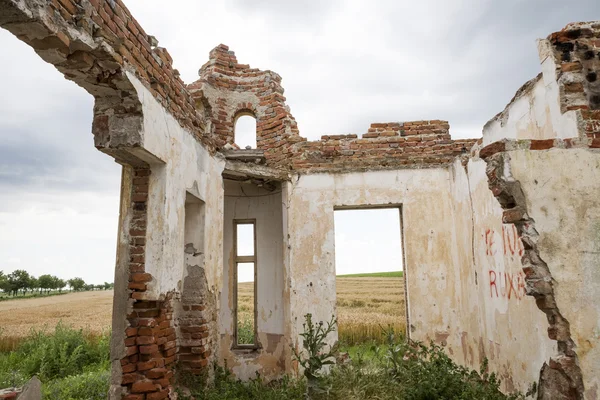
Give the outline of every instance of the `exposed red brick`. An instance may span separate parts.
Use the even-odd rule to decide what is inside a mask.
[[[506,144],[503,142],[499,141],[490,144],[482,148],[479,153],[479,157],[483,159],[485,159],[495,154],[500,152],[504,152],[506,148]]]
[[[530,150],[544,150],[549,149],[554,147],[554,139],[549,139],[545,140],[531,140],[530,145]]]
[[[134,382],[131,386],[131,392],[134,393],[142,393],[155,392],[159,390],[159,389],[156,384],[151,381],[138,381]]]

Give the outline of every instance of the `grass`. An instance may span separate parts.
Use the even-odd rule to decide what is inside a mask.
[[[313,390],[310,397],[306,397],[306,380],[286,377],[278,381],[265,382],[259,375],[248,382],[241,382],[235,379],[232,374],[217,366],[212,366],[215,370],[215,381],[208,388],[199,383],[195,388],[192,381],[187,384],[191,391],[191,396],[179,395],[181,400],[277,400],[281,399],[294,400],[366,400],[433,400],[437,399],[454,400],[480,399],[491,400],[524,400],[523,395],[517,393],[510,395],[502,394],[499,390],[500,382],[495,375],[487,373],[485,363],[480,371],[472,371],[454,364],[438,346],[409,343],[397,338],[391,340],[388,335],[386,345],[366,344],[341,349],[352,350],[350,361],[333,366],[328,374],[319,379],[318,390]]]
[[[340,275],[335,276],[338,278],[357,278],[361,277],[374,278],[399,278],[403,277],[403,271],[394,271],[390,272],[366,273],[350,274]]]
[[[5,301],[23,299],[38,298],[45,297],[49,297],[53,296],[62,295],[69,293],[68,291],[58,292],[57,290],[56,292],[52,292],[44,293],[35,292],[23,295],[11,296],[13,295],[4,294],[0,295],[0,301]]]
[[[319,389],[310,400],[361,400],[365,399],[390,400],[422,400],[437,399],[460,400],[466,399],[511,400],[524,399],[518,394],[508,396],[498,392],[499,380],[492,374],[487,374],[485,363],[479,372],[468,370],[453,363],[439,347],[408,343],[397,338],[391,341],[387,344],[381,345],[374,342],[341,349],[350,353],[350,361],[333,366],[329,374],[319,378]],[[104,400],[109,387],[109,335],[94,336],[87,332],[59,325],[53,332],[40,331],[31,333],[14,351],[0,354],[0,387],[20,386],[34,375],[39,376],[43,384],[43,399],[86,400]],[[185,383],[194,397],[180,393],[180,399],[211,400],[305,400],[306,380],[286,376],[277,381],[266,382],[259,375],[248,382],[241,382],[235,379],[232,374],[217,366],[213,366],[215,380],[207,387],[197,378],[189,378]]]
[[[60,324],[51,332],[45,330],[33,331],[21,340],[13,351],[0,353],[0,388],[23,386],[32,376],[37,375],[43,383],[44,399],[67,399],[76,400],[105,399],[108,389],[110,372],[109,351],[109,333],[99,335]]]

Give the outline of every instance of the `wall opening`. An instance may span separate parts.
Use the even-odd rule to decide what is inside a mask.
[[[253,364],[262,370],[261,357],[246,357],[250,352],[256,356],[267,355],[277,358],[277,366],[269,369],[268,375],[275,374],[285,367],[283,348],[287,346],[282,339],[286,331],[285,308],[284,260],[283,211],[282,186],[280,182],[274,181],[266,182],[256,178],[244,177],[225,171],[223,182],[224,189],[223,228],[223,249],[224,265],[219,326],[222,356],[227,359],[231,359],[230,365]],[[255,376],[253,371],[249,375],[241,375],[246,379]]]
[[[236,346],[241,347],[254,347],[256,344],[256,272],[257,257],[256,250],[256,220],[234,220],[234,276],[234,287],[235,309],[234,315]]]
[[[334,213],[335,226],[336,305],[337,309],[339,341],[345,344],[352,345],[372,341],[381,342],[385,340],[382,329],[393,329],[396,334],[404,335],[406,331],[406,307],[401,216],[401,207],[392,208],[346,209],[336,209]]]
[[[185,208],[184,238],[186,258],[186,266],[193,264],[198,264],[198,262],[203,260],[204,246],[204,230],[205,206],[203,201],[186,191]]]
[[[234,142],[242,149],[248,149],[246,148],[255,149],[257,146],[257,123],[256,118],[252,115],[248,113],[242,113],[236,118],[234,132]]]

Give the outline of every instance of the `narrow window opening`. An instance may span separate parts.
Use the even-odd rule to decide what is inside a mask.
[[[254,220],[234,220],[235,266],[235,286],[234,290],[235,298],[235,316],[236,338],[236,346],[254,348],[256,345],[256,264],[257,260],[256,253],[256,224]]]
[[[382,327],[388,329],[392,328],[396,334],[404,335],[406,331],[406,302],[404,290],[402,235],[401,229],[400,208],[378,208],[372,209],[335,210],[334,214],[335,232],[335,254],[337,311],[339,335],[340,342],[351,346],[373,341],[383,343]]]
[[[234,138],[234,142],[242,149],[255,149],[257,146],[257,126],[256,119],[252,116],[247,114],[243,114],[238,117],[235,123]]]

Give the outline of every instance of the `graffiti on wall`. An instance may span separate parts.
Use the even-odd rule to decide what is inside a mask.
[[[485,229],[484,235],[486,255],[491,259],[491,267],[489,271],[488,270],[490,295],[493,298],[503,298],[507,300],[516,299],[520,300],[526,294],[525,285],[525,276],[520,267],[520,258],[524,253],[524,248],[517,231],[516,227],[512,224],[504,224],[500,233],[492,229]],[[497,255],[502,255],[506,262],[511,261],[518,257],[519,268],[518,272],[509,272],[497,268],[496,259]]]
[[[491,256],[496,255],[500,249],[505,256],[513,255],[512,256],[518,255],[520,258],[524,252],[524,248],[514,224],[504,224],[501,231],[502,238],[501,243],[496,243],[497,237],[496,232],[492,229],[486,229],[484,234],[486,247],[486,255]]]
[[[517,299],[519,300],[526,294],[525,287],[525,277],[523,272],[512,273],[490,270],[489,275],[490,297],[495,298]]]

